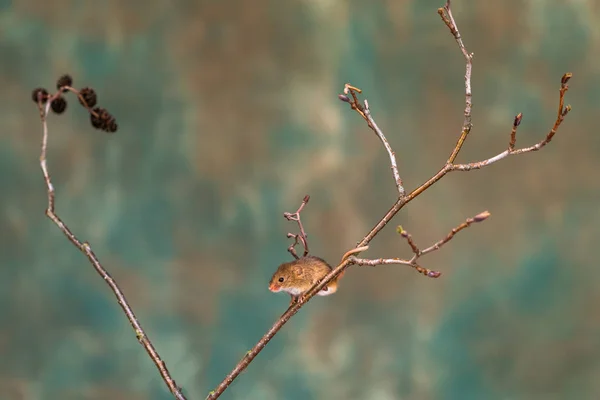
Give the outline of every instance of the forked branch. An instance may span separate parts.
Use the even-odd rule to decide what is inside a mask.
[[[491,214],[487,211],[485,211],[467,220],[451,230],[449,234],[444,238],[425,249],[421,250],[419,248],[413,240],[411,235],[400,226],[397,229],[398,233],[405,239],[413,251],[413,255],[411,259],[390,258],[386,259],[382,258],[376,259],[364,259],[353,256],[349,257],[349,263],[364,266],[373,266],[395,264],[407,265],[413,268],[418,272],[430,278],[437,278],[441,276],[441,272],[422,267],[416,262],[420,257],[440,249],[445,244],[451,240],[457,233],[475,223],[485,221]]]
[[[307,235],[302,224],[300,214],[310,199],[310,195],[306,195],[303,200],[297,211],[293,213],[285,212],[284,217],[289,221],[293,221],[297,222],[299,230],[299,234],[288,233],[287,236],[289,238],[293,238],[294,242],[288,247],[288,250],[296,260],[300,258],[297,254],[295,248],[299,243],[302,243],[304,250],[303,257],[307,256],[309,253],[308,243],[307,239]]]
[[[398,198],[375,226],[353,248],[366,248],[373,239],[402,208],[451,171],[467,171],[484,167],[513,154],[520,154],[539,150],[551,141],[557,130],[570,110],[570,106],[564,106],[564,96],[568,88],[567,83],[571,76],[569,72],[562,77],[559,97],[558,116],[552,128],[543,140],[530,147],[515,149],[516,141],[516,131],[522,119],[522,114],[517,115],[514,120],[507,150],[486,160],[465,164],[456,164],[455,161],[467,138],[472,129],[471,115],[472,101],[471,79],[473,54],[467,51],[451,11],[451,1],[447,0],[444,6],[437,11],[455,40],[465,60],[465,99],[464,118],[458,140],[445,163],[437,173],[408,194],[405,194],[403,184],[398,171],[395,155],[383,133],[372,117],[368,102],[359,102],[358,95],[362,90],[349,84],[344,85],[344,93],[338,96],[340,100],[347,103],[366,121],[368,126],[382,142],[388,154],[396,187],[399,194]],[[490,213],[484,212],[468,220],[454,229],[446,238],[423,250],[419,249],[405,231],[401,231],[413,250],[413,257],[409,260],[390,259],[372,260],[360,259],[355,255],[345,258],[325,277],[308,291],[301,300],[289,307],[286,311],[263,336],[255,346],[245,354],[235,367],[215,389],[209,393],[207,399],[217,399],[244,370],[293,315],[297,313],[303,305],[343,272],[352,263],[367,265],[371,263],[375,265],[389,263],[409,265],[427,276],[434,277],[439,276],[438,272],[418,267],[416,261],[422,256],[438,249],[450,240],[459,231],[474,223],[486,219]]]

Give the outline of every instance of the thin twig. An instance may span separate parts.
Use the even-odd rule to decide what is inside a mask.
[[[361,90],[349,84],[346,84],[344,90],[344,94],[351,94],[352,98],[350,100],[347,96],[341,95],[339,97],[340,99],[350,104],[352,108],[358,112],[366,121],[369,126],[381,141],[389,155],[392,173],[398,193],[400,198],[406,195],[402,180],[399,173],[396,160],[395,153],[392,149],[386,137],[376,123],[371,114],[368,102],[365,98],[364,102],[364,106],[361,107],[355,92],[361,93]]]
[[[395,264],[406,265],[412,267],[418,272],[430,278],[437,278],[441,276],[441,272],[428,269],[421,266],[417,263],[418,259],[425,255],[440,249],[445,244],[451,240],[457,233],[475,223],[484,221],[491,215],[488,211],[484,211],[467,220],[451,230],[449,234],[444,238],[423,250],[420,250],[413,240],[411,235],[399,225],[398,231],[401,236],[406,239],[413,252],[413,256],[410,260],[405,259],[395,258],[364,259],[353,256],[349,258],[352,264],[364,266],[373,266]]]
[[[464,164],[453,164],[448,166],[450,171],[469,171],[475,169],[479,169],[492,164],[510,155],[517,155],[540,150],[542,148],[550,142],[567,115],[571,110],[571,105],[564,106],[564,96],[568,89],[568,82],[572,75],[566,72],[561,79],[561,87],[559,93],[559,101],[557,117],[553,126],[544,139],[533,145],[528,147],[517,149],[513,148],[516,142],[516,130],[522,119],[522,113],[519,113],[515,118],[508,149],[501,153],[493,157],[481,161]]]
[[[156,366],[163,380],[176,399],[181,400],[185,400],[186,398],[170,374],[165,363],[162,359],[146,334],[121,290],[116,282],[108,272],[104,269],[88,242],[81,242],[70,230],[55,212],[55,191],[50,176],[47,165],[47,157],[48,131],[47,118],[51,103],[55,99],[60,95],[60,91],[55,94],[48,97],[45,107],[41,104],[42,98],[38,94],[38,106],[43,129],[40,163],[47,189],[48,202],[48,206],[45,212],[47,217],[51,219],[74,246],[78,248],[88,259],[96,271],[109,286],[134,330],[137,339],[144,348]]]
[[[466,139],[472,128],[471,116],[472,102],[471,77],[472,69],[472,63],[473,53],[469,53],[466,49],[459,31],[452,14],[450,0],[447,0],[445,6],[438,9],[438,13],[443,21],[447,26],[455,39],[466,61],[465,76],[465,100],[464,119],[461,134],[455,147],[447,161],[447,165],[453,163],[458,155]]]
[[[459,232],[474,223],[483,222],[491,215],[489,211],[484,211],[471,218],[468,218],[467,220],[451,230],[449,234],[443,239],[437,242],[431,246],[425,249],[420,251],[412,257],[412,261],[415,261],[422,256],[430,253],[434,251],[439,250],[442,246],[448,242]]]
[[[307,235],[303,227],[301,220],[300,214],[310,199],[310,195],[306,195],[303,200],[297,211],[293,213],[285,212],[283,217],[290,221],[296,221],[298,225],[300,232],[299,234],[295,234],[289,233],[287,235],[288,238],[294,238],[294,242],[288,248],[288,250],[292,255],[295,259],[299,259],[295,249],[295,246],[301,242],[304,248],[303,256],[306,257],[309,253],[308,243],[307,239]]]
[[[453,164],[472,128],[471,117],[472,99],[471,82],[472,60],[473,54],[467,52],[452,14],[448,0],[443,8],[438,9],[439,14],[455,39],[466,61],[465,78],[465,101],[464,120],[460,136],[445,165],[434,175],[407,195],[400,196],[375,226],[356,244],[356,248],[367,246],[371,241],[404,206],[417,197],[451,171],[464,171],[481,168],[505,157],[510,154],[522,154],[527,152],[539,150],[549,142],[570,110],[570,106],[564,107],[564,95],[568,88],[567,83],[571,76],[569,72],[562,77],[557,120],[552,129],[542,141],[531,147],[517,150],[511,149],[509,143],[509,150],[490,159],[470,164]],[[313,287],[281,316],[252,349],[248,351],[235,367],[215,389],[209,393],[207,400],[217,399],[254,359],[277,333],[300,308],[333,280],[337,278],[353,261],[353,257],[348,257],[340,262],[332,271]],[[339,95],[339,99],[350,104],[352,109],[356,111],[367,123],[372,130],[381,132],[370,116],[367,103],[364,107],[359,101],[357,95],[361,90],[346,83],[344,93]],[[419,266],[416,270],[427,275],[434,272]],[[442,243],[438,242],[426,250],[430,252],[431,247],[435,248],[436,244],[440,247],[450,239],[446,238]],[[513,134],[516,142],[516,128],[511,136],[511,143]],[[394,156],[392,151],[390,158]]]

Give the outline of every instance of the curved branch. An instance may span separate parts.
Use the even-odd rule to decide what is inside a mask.
[[[45,214],[56,225],[72,244],[86,256],[96,271],[109,286],[116,298],[119,305],[125,314],[132,327],[139,342],[144,348],[154,363],[167,387],[177,400],[187,400],[169,372],[165,363],[160,356],[142,327],[123,293],[115,280],[102,265],[93,251],[89,243],[80,241],[71,231],[55,212],[55,190],[51,180],[47,165],[47,157],[48,131],[47,118],[52,102],[62,94],[60,90],[56,94],[43,98],[41,93],[37,93],[37,102],[43,129],[40,164],[47,190],[48,204]],[[93,112],[85,103],[81,103],[91,113]],[[76,92],[71,87],[65,89]],[[77,97],[81,98],[78,92]],[[45,106],[42,105],[45,100]]]

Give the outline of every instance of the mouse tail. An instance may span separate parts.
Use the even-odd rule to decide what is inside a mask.
[[[368,244],[367,246],[363,246],[352,249],[346,252],[342,257],[341,263],[342,262],[344,262],[347,258],[351,256],[367,250],[369,249],[369,248]]]
[[[352,255],[368,250],[369,246],[361,246],[363,247],[358,247],[351,250],[350,250],[343,255],[341,262],[347,261],[345,260]],[[345,273],[347,268],[346,267],[338,276],[338,280],[342,278],[343,277]]]

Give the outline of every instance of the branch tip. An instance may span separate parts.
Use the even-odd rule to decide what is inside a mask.
[[[514,127],[518,127],[520,124],[522,120],[523,115],[524,114],[520,113],[515,116],[513,124]]]
[[[350,99],[347,95],[343,94],[339,94],[338,96],[339,100],[344,101],[342,102],[350,103]]]
[[[426,273],[427,277],[434,278],[439,278],[442,274],[442,273],[438,271],[433,271],[431,270]]]
[[[344,93],[347,94],[350,92],[354,91],[358,93],[362,93],[362,91],[361,89],[351,85],[352,84],[347,83],[345,84]]]
[[[490,218],[491,214],[490,212],[486,210],[486,211],[480,213],[473,217],[474,222],[480,222],[485,221],[489,216]]]

